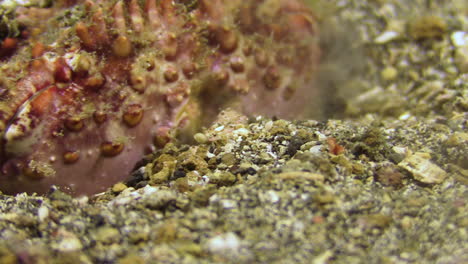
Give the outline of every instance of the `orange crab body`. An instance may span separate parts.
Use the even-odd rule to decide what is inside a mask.
[[[56,9],[44,30],[19,43],[14,54],[1,62],[3,75],[0,79],[3,93],[0,99],[0,128],[2,132],[0,190],[6,193],[29,192],[45,193],[53,184],[74,195],[98,193],[128,176],[142,157],[170,140],[173,131],[208,122],[224,107],[233,107],[248,115],[262,115],[289,118],[300,116],[313,93],[312,78],[320,56],[317,27],[312,15],[301,1],[279,0],[248,1],[242,0],[212,0],[184,1],[156,0],[96,1],[78,1]]]

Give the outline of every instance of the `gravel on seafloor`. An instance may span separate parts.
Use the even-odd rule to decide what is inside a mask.
[[[327,30],[323,34],[328,50],[319,84],[338,100],[329,110],[334,119],[326,121],[302,120],[289,121],[246,117],[229,110],[224,111],[213,125],[194,135],[194,144],[171,143],[144,160],[128,182],[116,184],[105,193],[90,197],[73,198],[55,189],[45,196],[19,194],[15,196],[0,195],[0,263],[336,263],[468,263],[468,224],[467,201],[468,167],[468,5],[466,1],[448,1],[360,0],[336,1],[312,2]]]

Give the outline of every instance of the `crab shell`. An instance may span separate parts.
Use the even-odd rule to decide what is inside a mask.
[[[47,31],[31,40],[31,45],[18,49],[21,72],[27,72],[0,99],[0,126],[2,130],[0,190],[5,193],[31,192],[46,193],[53,184],[72,195],[95,194],[128,177],[137,163],[145,155],[169,142],[176,131],[194,131],[201,125],[208,124],[224,107],[231,107],[249,115],[262,115],[289,118],[300,117],[306,105],[317,95],[312,84],[320,54],[317,42],[317,27],[311,12],[300,1],[280,0],[247,1],[243,0],[212,0],[186,1],[152,0],[142,1],[81,1],[67,11],[80,18],[73,22],[57,25],[57,20],[51,19],[50,26],[55,33],[53,42]]]

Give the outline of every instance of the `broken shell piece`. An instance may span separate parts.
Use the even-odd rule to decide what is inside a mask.
[[[452,42],[455,47],[459,47],[466,46],[468,45],[468,33],[461,31],[457,31],[453,33],[452,32],[451,38]]]
[[[452,33],[451,38],[452,42],[455,47],[455,53],[454,57],[455,63],[459,71],[463,73],[468,73],[468,33],[460,31],[459,31]]]
[[[394,31],[385,31],[374,39],[374,42],[378,44],[384,44],[389,42],[393,40],[398,38],[400,34]]]
[[[429,184],[437,184],[442,182],[446,178],[447,174],[445,171],[435,164],[431,162],[428,157],[427,153],[416,153],[408,157],[398,164],[398,166],[408,171],[412,174],[415,179],[421,182]]]

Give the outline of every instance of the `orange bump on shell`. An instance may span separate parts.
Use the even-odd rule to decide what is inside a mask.
[[[155,68],[155,64],[154,61],[150,61],[150,60],[146,62],[146,69],[149,73],[151,71]]]
[[[178,87],[173,87],[166,95],[166,100],[169,105],[175,107],[184,101],[185,98],[187,98],[190,92],[187,83],[182,83],[177,86]]]
[[[56,93],[56,87],[52,86],[41,93],[31,101],[31,108],[34,113],[38,115],[41,115],[48,109],[52,102],[54,93]]]
[[[230,89],[241,94],[246,94],[249,92],[250,88],[250,87],[247,81],[243,80],[237,80],[232,84],[230,85]]]
[[[126,125],[130,127],[134,127],[140,123],[143,117],[143,112],[144,112],[141,105],[137,104],[132,104],[128,106],[123,115],[123,120]]]
[[[25,168],[24,167],[22,171],[24,176],[30,180],[38,181],[43,179],[45,178],[45,174],[40,171],[37,170],[37,168],[30,168],[29,166]]]
[[[169,34],[165,43],[162,49],[164,56],[165,54],[165,59],[171,61],[175,59],[177,54],[178,48],[177,38],[176,38],[175,34]]]
[[[83,23],[82,22],[78,22],[75,28],[77,36],[78,36],[85,47],[89,49],[94,49],[95,47],[94,42],[91,37],[89,33],[88,27]]]
[[[143,19],[140,6],[139,5],[137,0],[131,0],[129,4],[128,5],[129,9],[129,13],[132,24],[132,26],[133,30],[137,32],[141,32],[143,28]]]
[[[142,93],[145,91],[146,85],[146,80],[143,76],[135,74],[132,74],[130,78],[131,83],[132,85],[131,87],[136,91],[140,93]]]
[[[118,155],[122,152],[124,148],[124,144],[116,142],[106,142],[102,143],[100,148],[101,150],[101,154],[106,157],[113,157]]]
[[[70,81],[72,77],[72,72],[69,66],[68,66],[63,58],[60,58],[56,60],[54,64],[54,77],[57,82],[60,82],[65,83]]]
[[[147,16],[151,18],[149,21],[150,25],[151,25],[152,29],[156,29],[160,24],[161,23],[160,20],[159,11],[158,13],[156,1],[152,0],[149,1],[145,1],[145,10],[147,14]]]
[[[159,127],[154,137],[153,142],[156,147],[161,148],[162,148],[169,142],[171,138],[169,133],[170,129],[171,128],[163,127]]]
[[[81,56],[78,60],[75,68],[74,69],[74,74],[78,75],[78,76],[82,77],[87,75],[89,70],[91,66],[91,62],[89,58],[86,56]]]
[[[81,130],[84,126],[84,122],[83,122],[82,118],[78,117],[70,117],[66,119],[64,123],[66,128],[70,131],[77,132]]]
[[[265,52],[261,50],[257,50],[255,53],[254,57],[256,62],[257,66],[262,67],[266,67],[268,64],[269,60]]]
[[[296,87],[292,86],[294,85],[290,85],[286,87],[283,92],[282,96],[284,100],[288,101],[292,98],[296,91]]]
[[[218,71],[217,70],[214,74],[213,72],[213,77],[216,82],[220,85],[224,85],[228,82],[229,78],[229,74],[226,70],[222,69]]]
[[[101,124],[105,122],[107,118],[107,114],[105,112],[101,111],[95,111],[93,114],[93,118],[97,124]]]
[[[185,63],[182,69],[182,70],[184,74],[187,79],[191,79],[195,74],[197,72],[198,68],[197,64],[196,64],[192,62],[187,62],[189,63]]]
[[[118,1],[114,6],[112,12],[114,20],[114,25],[117,31],[120,32],[125,32],[126,30],[126,25],[124,12],[123,1]]]
[[[230,59],[230,64],[231,68],[234,72],[239,73],[243,72],[245,67],[244,65],[244,61],[241,57],[235,56]]]
[[[253,52],[253,49],[251,44],[249,43],[250,44],[245,44],[242,50],[244,55],[246,56],[250,56]]]
[[[100,7],[93,11],[92,13],[92,22],[90,26],[90,32],[92,32],[94,43],[95,41],[95,48],[101,47],[108,44],[109,42],[109,37],[106,26],[105,16],[106,16],[102,8]]]
[[[271,67],[268,67],[263,77],[263,81],[265,86],[268,90],[273,90],[279,88],[279,87],[281,83],[281,78],[277,68],[273,66],[269,66]]]
[[[297,30],[307,30],[311,32],[312,34],[315,33],[312,24],[312,19],[311,17],[301,13],[292,13],[294,14],[289,14],[287,17],[289,28],[291,28]]]
[[[172,0],[161,0],[160,3],[164,16],[169,19],[171,17],[175,15],[175,10],[174,1]]]
[[[120,57],[126,57],[130,55],[132,51],[132,45],[130,40],[125,36],[120,35],[114,40],[112,48],[115,55],[119,56]]]
[[[18,43],[18,40],[15,38],[14,38],[9,37],[5,38],[1,46],[1,49],[6,50],[11,50],[15,49]]]
[[[100,74],[98,74],[100,73],[96,74],[87,78],[84,83],[85,87],[96,90],[100,88],[104,85],[105,81],[104,77]]]
[[[36,42],[32,48],[31,53],[33,58],[37,58],[43,55],[45,51],[45,48],[43,44],[39,42]]]
[[[178,73],[176,69],[172,67],[166,69],[164,73],[164,79],[168,82],[174,82],[178,80]]]
[[[277,53],[275,58],[278,63],[283,65],[290,66],[293,64],[293,54],[295,54],[286,48],[281,48]]]
[[[31,68],[37,70],[42,68],[43,66],[44,68],[44,63],[42,59],[41,58],[37,58],[39,59],[36,59],[32,61],[31,62]]]
[[[65,164],[72,164],[78,161],[80,156],[78,151],[69,151],[65,153],[64,152],[63,159]]]
[[[231,29],[226,28],[222,28],[218,31],[217,36],[218,34],[217,38],[220,46],[220,50],[225,53],[231,53],[236,50],[238,43],[238,37],[236,33]]]

